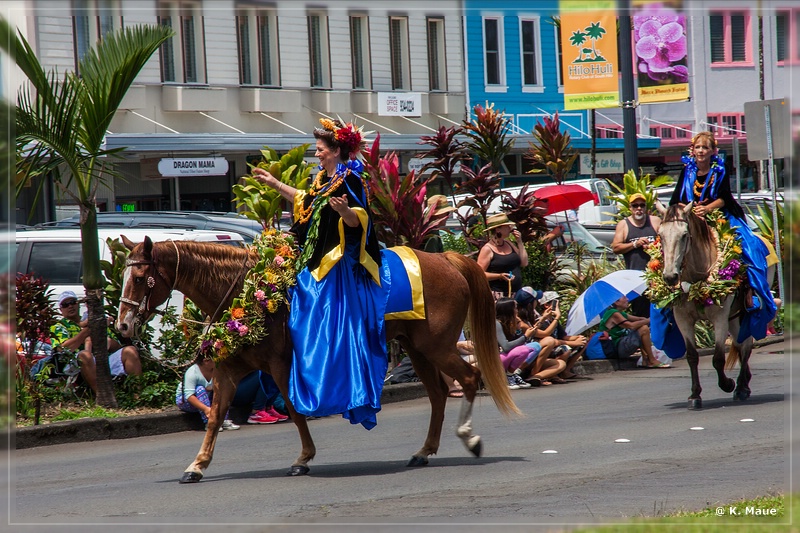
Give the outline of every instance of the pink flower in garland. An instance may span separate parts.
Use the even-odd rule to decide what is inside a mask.
[[[247,326],[242,324],[242,325],[239,326],[238,331],[238,332],[240,336],[244,336],[248,334],[249,329]]]
[[[260,302],[264,300],[266,296],[265,292],[264,291],[260,289],[254,292],[254,294],[255,299]]]
[[[275,265],[280,267],[284,262],[284,258],[280,256],[276,256],[274,259],[274,261]]]

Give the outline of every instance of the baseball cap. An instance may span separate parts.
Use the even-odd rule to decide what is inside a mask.
[[[541,299],[543,294],[541,290],[535,290],[529,286],[523,286],[515,295],[515,299],[519,305],[526,306],[528,305],[536,299]]]
[[[548,303],[554,300],[556,300],[560,298],[560,296],[557,292],[553,291],[548,291],[544,292],[542,297],[539,301],[543,304]]]
[[[635,200],[639,199],[646,202],[646,197],[641,193],[637,192],[630,195],[628,199],[629,203],[633,203]]]
[[[71,299],[76,299],[77,301],[77,296],[75,292],[71,291],[64,291],[59,295],[58,300],[58,304],[60,307],[62,303],[66,300]]]

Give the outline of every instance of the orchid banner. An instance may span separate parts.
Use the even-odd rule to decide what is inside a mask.
[[[561,41],[563,53],[562,65],[564,85],[564,108],[568,110],[619,107],[620,103],[619,92],[615,0],[560,0]]]
[[[638,103],[655,103],[689,100],[689,90],[687,60],[686,16],[681,13],[682,0],[664,0],[656,2],[652,0],[632,0],[633,11],[635,66],[638,83]]]

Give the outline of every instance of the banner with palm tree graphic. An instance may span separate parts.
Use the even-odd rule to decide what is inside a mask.
[[[562,63],[564,86],[565,110],[619,107],[620,103],[618,76],[618,63],[615,0],[589,0],[583,1],[561,0],[560,4]]]

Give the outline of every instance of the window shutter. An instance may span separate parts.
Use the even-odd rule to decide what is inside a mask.
[[[736,15],[731,15],[731,49],[732,53],[731,60],[734,62],[742,62],[747,60],[746,47],[746,31],[745,16],[740,14]]]
[[[392,79],[392,89],[404,89],[403,65],[402,34],[402,25],[400,19],[392,18],[390,21],[390,44]]]
[[[787,15],[784,13],[780,13],[776,15],[776,61],[786,61],[787,41]]]
[[[197,71],[194,19],[194,16],[182,16],[183,38],[184,74],[185,83],[194,83],[198,82]]]
[[[260,85],[275,85],[277,80],[273,80],[273,69],[272,46],[273,40],[270,25],[270,17],[264,16],[258,16],[260,55],[259,57],[260,63]]]
[[[439,90],[441,86],[439,74],[440,70],[439,59],[439,49],[440,45],[439,41],[440,37],[438,33],[438,25],[436,21],[428,20],[428,58],[429,64],[430,90]]]
[[[719,15],[710,15],[710,41],[711,61],[712,63],[721,62],[725,62],[725,50],[724,31],[723,16]]]
[[[498,21],[494,19],[486,19],[484,24],[485,36],[485,49],[486,79],[488,85],[500,85],[499,58],[499,48]]]
[[[249,32],[249,21],[247,16],[237,16],[237,36],[239,43],[239,58],[240,80],[240,84],[252,84],[250,51]]]

